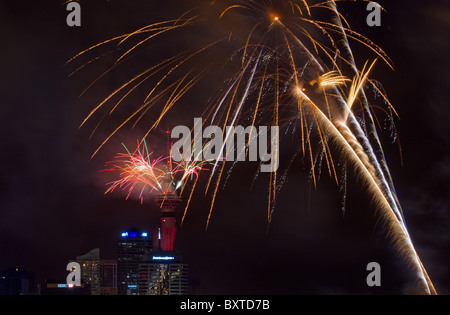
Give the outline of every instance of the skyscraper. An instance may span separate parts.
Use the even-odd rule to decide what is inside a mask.
[[[80,264],[81,282],[85,290],[82,292],[89,290],[91,295],[117,295],[117,260],[110,260],[100,259],[100,250],[96,248],[81,256],[77,256],[75,261]],[[60,282],[56,284],[56,288],[63,288]],[[50,287],[56,283],[49,284]]]
[[[117,260],[105,260],[100,260],[101,270],[100,269],[101,276],[101,280],[100,295],[117,295],[118,293],[117,269],[117,264],[118,266]]]
[[[148,233],[135,230],[129,230],[131,231],[122,232],[118,244],[118,295],[134,295],[138,294],[138,286],[139,264],[149,260],[152,247],[152,241]]]

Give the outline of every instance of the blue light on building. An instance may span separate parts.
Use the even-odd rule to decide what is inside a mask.
[[[132,238],[136,238],[140,235],[142,237],[148,237],[148,233],[147,232],[143,232],[139,234],[138,232],[122,232],[121,235],[122,238],[126,238],[128,237]]]
[[[150,234],[146,231],[140,231],[136,229],[128,229],[120,233],[120,238],[118,241],[118,262],[117,266],[118,288],[118,295],[137,295],[139,290],[138,281],[139,265],[142,263],[151,259],[151,251],[153,246]]]

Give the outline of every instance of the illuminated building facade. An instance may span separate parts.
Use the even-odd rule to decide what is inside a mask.
[[[145,263],[139,265],[139,295],[188,295],[188,265],[181,262],[181,258],[173,254],[173,252],[160,252],[152,255],[151,262]]]
[[[100,295],[101,280],[101,276],[100,269],[101,271],[100,260],[100,252],[98,248],[96,248],[85,254],[80,256],[76,256],[76,262],[80,263],[81,271],[81,282],[84,284],[89,286],[91,291],[91,295]]]
[[[148,261],[139,264],[139,279],[138,283],[139,291],[139,295],[188,295],[188,265],[183,263],[180,256],[176,255],[174,251],[174,244],[177,230],[176,213],[176,209],[181,200],[177,195],[172,182],[169,178],[163,194],[154,198],[161,210],[161,222],[157,239],[158,239],[155,249]]]
[[[148,233],[135,230],[122,232],[118,244],[118,258],[117,262],[118,290],[118,295],[138,295],[139,264],[149,260],[152,247],[152,241]]]
[[[117,260],[110,260],[100,259],[100,252],[98,247],[83,255],[76,257],[76,262],[80,264],[81,282],[85,288],[90,290],[91,295],[118,295],[117,276]],[[61,284],[59,288],[62,288]]]

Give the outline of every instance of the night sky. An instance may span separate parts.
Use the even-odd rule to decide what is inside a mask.
[[[96,55],[104,58],[69,78],[76,66],[65,62],[79,52],[101,41],[136,29],[154,21],[176,16],[189,6],[186,2],[145,0],[82,1],[82,26],[69,28],[66,24],[67,11],[61,1],[0,1],[1,68],[0,101],[1,162],[0,175],[0,270],[12,266],[21,266],[34,273],[37,281],[45,279],[65,279],[67,261],[98,247],[102,258],[115,259],[117,238],[121,231],[133,227],[154,231],[159,219],[156,205],[149,199],[142,204],[137,200],[125,200],[122,193],[104,195],[107,179],[99,171],[121,148],[121,142],[134,143],[141,130],[126,128],[115,137],[91,160],[92,154],[115,122],[108,119],[93,137],[89,138],[97,120],[79,129],[80,124],[92,108],[124,81],[124,73],[114,73],[106,77],[80,97],[84,88],[113,62],[105,50],[98,50]],[[196,193],[183,226],[179,231],[176,245],[189,265],[191,276],[207,282],[210,294],[406,294],[410,276],[407,269],[383,236],[383,230],[369,210],[369,200],[357,179],[349,176],[346,214],[342,214],[339,187],[324,173],[315,189],[311,184],[303,164],[294,165],[280,194],[270,227],[267,230],[267,177],[261,176],[250,190],[253,172],[244,163],[236,167],[224,188],[219,191],[209,230],[204,231],[211,198]],[[449,295],[450,209],[449,93],[450,9],[448,1],[380,1],[384,8],[381,27],[369,28],[365,22],[367,14],[364,4],[348,5],[352,28],[372,39],[387,52],[394,64],[394,71],[379,62],[372,73],[383,85],[400,118],[395,121],[401,146],[390,143],[389,131],[380,131],[387,160],[413,243],[438,292]],[[156,142],[164,143],[164,125],[182,123],[191,124],[198,108],[181,107],[156,131]],[[370,288],[366,285],[366,266],[371,260],[381,263],[382,287]],[[163,52],[151,46],[140,57],[151,61]],[[361,61],[374,56],[360,56]],[[204,34],[195,34],[196,41]]]

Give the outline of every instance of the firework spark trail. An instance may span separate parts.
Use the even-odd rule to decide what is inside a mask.
[[[425,284],[422,289],[429,294],[431,293],[436,294],[435,289],[415,250],[405,224],[403,216],[390,173],[385,160],[381,144],[377,133],[368,101],[363,89],[363,85],[367,79],[368,74],[373,65],[373,63],[368,71],[361,77],[355,62],[353,54],[348,41],[345,29],[342,24],[340,15],[334,2],[330,0],[329,4],[332,10],[336,13],[335,20],[343,35],[346,40],[343,41],[349,55],[349,62],[356,75],[354,82],[351,87],[349,98],[345,103],[349,109],[345,111],[344,120],[350,119],[351,124],[356,127],[358,137],[366,149],[361,148],[364,152],[368,152],[368,156],[370,159],[370,164],[374,166],[376,170],[372,171],[372,175],[379,179],[378,190],[379,194],[385,196],[390,200],[385,200],[388,205],[388,214],[394,214],[396,218],[389,218],[392,227],[400,226],[401,230],[397,233],[404,236],[402,240],[407,246],[402,248],[407,248],[405,255],[409,255],[411,261],[414,266],[414,270]],[[361,99],[364,104],[363,108],[368,115],[371,122],[369,125],[371,135],[375,142],[381,158],[377,157],[369,140],[351,110],[352,105],[356,99],[357,94],[361,94]],[[381,57],[386,61],[385,57]],[[399,223],[397,225],[392,222]]]
[[[238,107],[232,120],[230,126],[234,126],[237,118],[241,111],[241,109],[243,105],[247,98],[247,95],[251,85],[252,85],[254,76],[259,63],[259,60],[261,56],[262,51],[261,51],[255,63],[255,65],[251,73],[251,76],[248,82],[244,93]],[[232,130],[231,131],[231,127],[226,135],[225,139],[219,152],[224,152],[224,148],[228,140]],[[214,173],[217,166],[217,163],[221,160],[222,156],[220,156],[220,158],[216,160],[216,162],[212,171],[211,176],[214,176]]]
[[[207,71],[199,72],[191,63],[202,62],[201,57],[226,41],[232,48],[230,55],[231,67],[236,63],[237,69],[229,67],[234,74],[226,80],[224,92],[204,110],[214,123],[235,126],[243,116],[247,106],[252,127],[262,122],[263,117],[268,116],[271,123],[278,127],[283,121],[298,122],[301,140],[296,155],[301,151],[304,159],[309,159],[311,164],[311,178],[315,185],[320,176],[323,163],[327,166],[329,175],[335,179],[337,184],[347,188],[346,175],[351,168],[363,179],[377,209],[377,214],[388,225],[388,235],[399,252],[406,260],[418,281],[417,285],[424,293],[437,293],[415,250],[405,224],[401,208],[377,132],[374,114],[364,88],[371,85],[383,99],[390,112],[397,114],[385,94],[368,76],[376,61],[367,66],[368,60],[360,71],[350,46],[350,39],[369,49],[392,69],[391,60],[382,49],[365,37],[352,30],[338,9],[335,1],[280,0],[274,1],[235,0],[226,2],[214,1],[219,7],[214,18],[221,22],[228,19],[244,18],[249,23],[240,31],[243,39],[234,39],[235,28],[230,29],[227,36],[220,35],[218,39],[191,52],[187,51],[163,60],[135,76],[113,92],[89,113],[82,125],[102,108],[107,106],[114,96],[124,93],[120,100],[111,107],[110,114],[132,92],[159,73],[166,71],[150,88],[142,105],[130,115],[102,142],[101,147],[120,129],[137,116],[133,128],[162,97],[168,98],[144,138],[155,128],[167,113],[192,87],[200,82]],[[184,184],[188,178],[195,180],[187,202],[190,203],[203,163],[192,157],[185,163],[181,162],[168,171],[160,170],[158,162],[151,162],[148,154],[139,151],[134,154],[121,155],[123,164],[109,170],[121,171],[121,179],[111,184],[110,192],[119,187],[132,191],[140,182],[155,190],[163,176],[169,176],[177,189],[184,190]],[[125,61],[125,57],[146,43],[160,36],[194,26],[208,25],[208,18],[202,18],[201,14],[189,16],[195,10],[190,10],[179,18],[146,26],[131,33],[116,37],[89,48],[72,58],[70,62],[93,49],[112,42],[119,42],[119,46],[130,43],[129,47],[118,57],[116,65]],[[268,197],[268,222],[270,222],[280,188],[285,181],[286,168],[281,177],[275,172],[270,174]],[[216,173],[218,164],[216,160],[206,186],[205,195],[214,177],[215,181],[207,224],[209,225],[219,185],[225,170],[224,162]],[[333,156],[333,147],[344,160],[344,175],[339,178]],[[331,21],[314,18],[316,10],[324,10],[332,15]],[[316,153],[313,143],[317,137],[319,145]],[[229,139],[227,133],[221,152]],[[180,177],[179,181],[174,181],[174,177]],[[183,219],[188,211],[186,206]]]
[[[150,193],[154,191],[162,192],[161,180],[165,173],[162,168],[157,165],[164,161],[164,157],[158,157],[152,161],[151,158],[152,153],[148,153],[147,146],[145,145],[145,152],[139,148],[134,153],[130,153],[126,147],[127,154],[118,154],[115,160],[107,164],[112,164],[112,166],[101,171],[115,172],[119,172],[120,179],[109,183],[109,187],[105,193],[112,193],[115,189],[120,188],[123,190],[128,190],[127,199],[128,199],[130,195],[139,184],[142,184],[142,189],[139,197],[142,203],[144,188],[150,188]]]
[[[367,153],[370,160],[365,162],[364,164],[375,168],[370,172],[372,176],[378,180],[377,186],[379,186],[378,193],[388,199],[386,203],[390,206],[386,208],[389,215],[387,215],[390,228],[396,233],[393,233],[394,242],[403,245],[397,247],[402,251],[404,255],[409,257],[409,263],[418,275],[420,279],[424,284],[417,284],[423,288],[420,288],[429,294],[436,294],[436,291],[414,247],[407,229],[397,196],[396,195],[391,176],[387,166],[378,136],[374,127],[372,132],[377,144],[380,148],[382,158],[380,162],[376,155],[370,142],[350,108],[358,93],[363,93],[362,84],[366,79],[370,68],[361,80],[355,80],[351,90],[351,95],[348,106],[349,110],[347,111],[345,120],[349,119],[351,124],[356,128],[357,132],[356,136],[358,137],[364,146],[364,148],[357,142],[358,146]],[[366,101],[365,94],[362,99]],[[389,216],[393,213],[394,217]],[[355,87],[358,83],[359,87]],[[373,119],[370,113],[370,118]]]
[[[378,178],[374,176],[375,171],[366,154],[364,149],[346,125],[341,123],[336,125],[343,139],[343,143],[345,143],[351,153],[355,167],[361,169],[363,175],[367,180],[369,186],[371,186],[370,192],[377,198],[377,202],[379,206],[378,214],[385,218],[388,225],[388,232],[391,236],[392,242],[405,257],[410,266],[419,278],[419,288],[428,294],[432,293],[436,293],[434,288],[416,252],[406,228],[401,220],[399,220],[397,214],[384,194]]]
[[[380,215],[387,218],[389,229],[389,233],[392,234],[393,242],[403,254],[409,258],[409,262],[414,271],[419,276],[421,289],[428,293],[436,293],[434,288],[415,250],[405,226],[398,218],[390,203],[386,198],[381,186],[374,167],[370,161],[365,151],[355,136],[345,123],[337,121],[335,122],[330,121],[326,116],[313,101],[300,91],[298,91],[300,97],[304,99],[310,104],[313,111],[317,113],[318,121],[334,134],[334,139],[337,144],[342,147],[343,151],[348,157],[348,161],[352,161],[354,166],[362,172],[358,173],[365,178],[367,183],[370,188],[369,190],[376,198],[374,199],[384,211],[379,211]]]
[[[365,166],[363,169],[372,184],[376,187],[374,193],[379,195],[384,204],[385,212],[380,212],[380,214],[386,216],[393,236],[394,242],[403,245],[398,247],[409,259],[410,263],[422,282],[426,284],[421,288],[426,292],[435,294],[436,292],[433,285],[420,260],[413,245],[405,224],[401,210],[397,206],[397,200],[389,182],[385,177],[385,173],[383,172],[370,143],[366,135],[357,121],[351,109],[352,105],[356,98],[358,91],[362,91],[362,83],[366,81],[371,66],[361,80],[355,80],[352,85],[349,99],[346,103],[348,109],[344,118],[344,122],[349,119],[351,124],[357,131],[356,136],[352,133],[345,123],[341,122],[335,124],[343,137],[353,149],[358,158],[356,162]],[[304,94],[302,95],[311,103],[313,102]],[[318,109],[317,105],[314,104],[314,108]],[[322,111],[318,110],[319,113],[323,115]],[[329,121],[328,125],[333,124]]]
[[[370,71],[375,63],[374,61],[364,74],[364,68],[361,75],[357,75],[351,86],[349,95],[346,101],[342,99],[340,100],[346,104],[346,110],[344,113],[343,121],[348,121],[347,123],[356,129],[356,137],[358,137],[362,144],[371,161],[370,163],[375,167],[374,176],[380,179],[383,192],[387,195],[391,205],[399,221],[403,221],[401,210],[397,207],[397,203],[392,191],[389,181],[385,178],[385,173],[382,169],[371,144],[368,138],[358,122],[354,114],[351,109],[359,93],[363,92],[363,86],[367,80]]]

